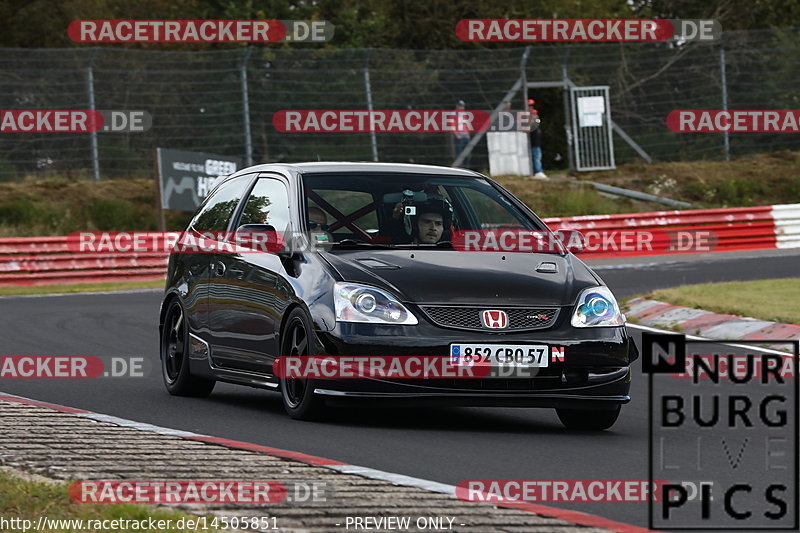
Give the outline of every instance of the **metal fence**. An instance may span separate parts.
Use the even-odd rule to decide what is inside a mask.
[[[450,164],[454,158],[447,134],[377,134],[374,148],[369,134],[279,134],[270,123],[274,112],[283,109],[365,109],[370,101],[373,109],[452,109],[458,100],[466,100],[468,109],[492,110],[520,77],[524,47],[469,51],[365,50],[250,48],[198,52],[148,51],[106,47],[59,49],[0,49],[0,109],[118,109],[150,111],[154,120],[151,131],[139,133],[97,133],[97,169],[101,179],[152,175],[156,146],[240,156],[255,163],[312,160],[370,160]],[[800,28],[767,31],[727,32],[719,42],[532,45],[523,69],[527,82],[571,80],[577,86],[610,85],[611,113],[616,123],[656,161],[715,159],[781,149],[800,149],[800,136],[788,134],[676,134],[665,127],[666,114],[675,109],[798,109],[800,68]],[[0,133],[0,180],[16,180],[28,175],[94,176],[94,152],[89,134]],[[567,149],[561,88],[531,89],[543,120],[545,168],[565,167]],[[637,153],[619,138],[615,139],[617,164],[639,159]],[[477,145],[470,162],[474,169],[488,168],[485,139]],[[522,90],[516,94],[513,109],[523,109]]]

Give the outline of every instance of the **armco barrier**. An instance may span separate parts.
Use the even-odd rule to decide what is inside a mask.
[[[800,204],[742,208],[690,210],[627,214],[586,216],[543,219],[551,229],[574,229],[588,234],[601,235],[607,245],[599,249],[591,249],[577,254],[583,257],[594,258],[652,255],[659,255],[665,253],[657,245],[652,251],[646,248],[636,249],[624,245],[623,240],[632,231],[667,230],[673,235],[683,231],[688,234],[704,231],[713,236],[713,247],[710,251],[719,252],[741,250],[800,247]],[[668,253],[696,253],[697,249],[688,246],[686,250],[677,250]],[[662,237],[666,234],[662,231],[657,233]]]
[[[773,206],[773,217],[775,222],[777,243],[777,248],[793,248],[800,247],[800,204],[791,204],[787,205],[779,205]]]
[[[663,254],[663,247],[654,246],[654,250],[640,249],[625,249],[623,231],[669,230],[673,234],[679,231],[695,232],[703,230],[714,233],[715,252],[741,250],[800,247],[800,204],[791,204],[745,208],[691,210],[609,215],[602,215],[544,219],[551,229],[573,229],[587,233],[602,234],[605,247],[598,250],[589,249],[579,254],[583,257],[594,258]],[[164,280],[168,254],[161,252],[127,253],[77,253],[67,245],[67,237],[0,238],[0,286],[115,281]],[[655,232],[658,236],[654,242],[664,238],[665,232]],[[690,249],[670,253],[692,253],[697,250]]]
[[[127,253],[77,253],[70,249],[67,243],[67,237],[36,237],[32,238],[0,238],[0,286],[18,286],[31,285],[109,282],[120,281],[143,281],[164,279],[169,254],[162,252]]]

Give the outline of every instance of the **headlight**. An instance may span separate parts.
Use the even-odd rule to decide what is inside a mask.
[[[336,320],[344,322],[373,323],[401,325],[415,325],[419,323],[416,317],[401,304],[395,297],[384,291],[374,287],[352,283],[336,282],[334,289],[334,299],[336,315]]]
[[[572,327],[624,326],[625,318],[621,313],[619,307],[615,298],[609,289],[604,286],[600,286],[583,290],[579,296],[577,306],[571,320]]]

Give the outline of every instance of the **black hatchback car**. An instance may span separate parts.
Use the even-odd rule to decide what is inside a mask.
[[[368,405],[417,404],[555,408],[564,426],[580,429],[606,429],[615,423],[622,404],[629,402],[630,364],[638,355],[614,296],[590,268],[564,248],[529,252],[464,251],[453,245],[458,232],[504,229],[549,233],[549,229],[530,209],[491,179],[469,170],[420,165],[324,162],[262,165],[244,169],[222,180],[199,207],[184,236],[249,230],[274,231],[284,238],[272,252],[242,253],[221,247],[209,253],[172,252],[160,315],[161,366],[166,388],[173,395],[207,396],[219,381],[280,391],[287,414],[300,420],[319,416],[328,405],[358,401]],[[485,354],[489,365],[494,354],[540,353],[533,373],[483,376],[469,379],[396,379],[390,378],[322,379],[279,377],[272,367],[279,356],[437,356],[455,358]]]

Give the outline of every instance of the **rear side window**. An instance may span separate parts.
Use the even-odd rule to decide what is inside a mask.
[[[252,224],[270,224],[279,232],[283,232],[288,228],[290,217],[288,194],[287,189],[281,181],[269,178],[260,178],[256,184],[246,203],[242,213],[239,225]]]
[[[236,207],[244,194],[251,180],[252,175],[244,175],[232,179],[224,183],[212,193],[201,210],[192,221],[191,227],[198,231],[225,231],[227,228]]]

